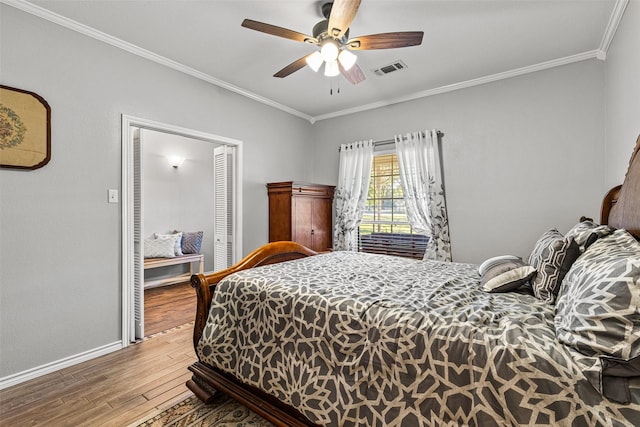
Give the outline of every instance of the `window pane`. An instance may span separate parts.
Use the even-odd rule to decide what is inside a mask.
[[[359,229],[360,231],[360,235],[366,235],[371,233],[375,230],[373,230],[373,225],[371,224],[362,224]]]
[[[360,250],[368,252],[381,253],[418,258],[422,258],[427,241],[426,237],[412,234],[412,230],[408,222],[396,155],[392,154],[376,155],[373,160],[370,184],[364,215],[359,229],[360,235]]]

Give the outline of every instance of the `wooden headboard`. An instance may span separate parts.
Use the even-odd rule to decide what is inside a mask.
[[[603,201],[601,215],[601,223],[609,225],[616,228],[624,228],[634,235],[636,238],[640,239],[640,135],[636,141],[636,145],[631,157],[626,175],[622,185],[613,188],[608,192]]]

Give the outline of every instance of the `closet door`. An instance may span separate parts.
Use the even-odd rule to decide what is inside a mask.
[[[235,148],[228,146],[222,146],[214,148],[214,261],[214,271],[218,271],[230,267],[234,261],[233,254],[234,250],[233,246],[234,238],[234,203],[235,185],[234,181],[235,153]]]
[[[132,315],[133,321],[130,327],[130,337],[137,341],[144,338],[144,257],[143,236],[142,181],[142,134],[141,129],[135,129],[133,135],[133,215],[133,253],[133,276],[134,281],[133,286],[133,311]]]

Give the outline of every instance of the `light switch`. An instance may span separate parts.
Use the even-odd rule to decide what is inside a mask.
[[[116,189],[109,189],[108,192],[108,202],[111,203],[118,203],[118,190]]]

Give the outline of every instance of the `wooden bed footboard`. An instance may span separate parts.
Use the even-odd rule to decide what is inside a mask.
[[[202,402],[209,403],[215,392],[219,391],[237,401],[277,426],[282,427],[311,427],[316,426],[305,418],[300,412],[257,388],[241,383],[233,376],[200,362],[196,362],[188,368],[195,375],[185,384]]]
[[[303,426],[312,425],[297,411],[258,390],[243,384],[232,376],[209,366],[201,362],[197,362],[188,369],[193,372],[193,377],[185,385],[201,400],[208,403],[218,390],[240,402],[252,410],[278,426]],[[229,268],[208,275],[200,274],[191,276],[191,286],[196,289],[197,301],[197,308],[193,334],[193,344],[197,355],[197,345],[202,335],[208,316],[216,285],[227,276],[239,271],[264,265],[273,264],[319,254],[295,242],[285,241],[269,243],[253,251],[238,263]]]

